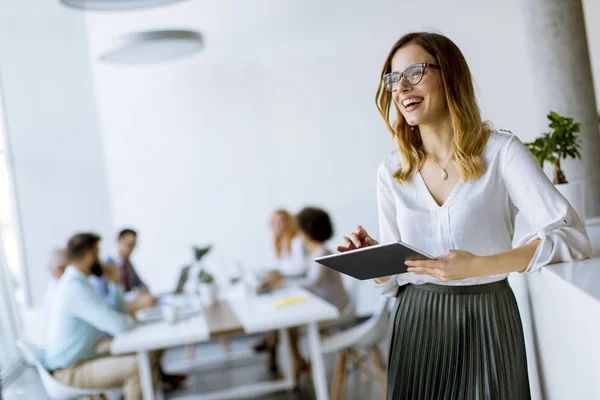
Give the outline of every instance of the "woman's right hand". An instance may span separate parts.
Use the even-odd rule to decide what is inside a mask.
[[[349,237],[343,236],[344,244],[345,245],[337,246],[337,251],[342,252],[370,246],[380,244],[376,240],[371,237],[363,227],[359,225],[357,228],[356,232],[352,233]]]

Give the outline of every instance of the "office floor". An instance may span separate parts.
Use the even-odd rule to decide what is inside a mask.
[[[218,364],[208,367],[198,367],[187,373],[190,381],[187,388],[166,393],[166,399],[223,389],[238,385],[274,379],[265,366],[265,356],[259,355],[247,359],[232,361],[227,364]],[[45,400],[49,398],[45,393],[35,369],[28,368],[20,377],[3,390],[2,400]],[[347,400],[369,399],[375,400],[384,398],[374,377],[368,380],[359,369],[349,374],[347,381]],[[309,376],[304,376],[301,380],[298,391],[281,392],[261,397],[265,400],[307,400],[314,399],[311,380]],[[166,354],[162,364],[168,366],[186,359],[185,348],[170,349]],[[220,345],[215,342],[196,347],[196,357],[218,355],[222,350]],[[233,350],[248,349],[258,339],[255,337],[246,337],[233,341]],[[325,358],[329,383],[333,372],[334,357],[330,356]]]

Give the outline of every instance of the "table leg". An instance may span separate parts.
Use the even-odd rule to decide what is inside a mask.
[[[323,356],[321,349],[319,333],[317,323],[312,323],[308,324],[308,341],[311,358],[313,383],[315,388],[316,400],[327,400],[328,396],[327,379]]]
[[[295,380],[294,366],[294,362],[293,357],[291,351],[289,338],[287,329],[279,329],[278,333],[279,337],[279,349],[278,354],[281,358],[281,364],[283,367],[283,371],[285,378],[285,382],[289,384],[290,389],[294,387],[296,383]]]
[[[147,351],[142,351],[137,354],[140,383],[144,400],[155,400],[155,394],[153,382],[153,378],[149,355]]]

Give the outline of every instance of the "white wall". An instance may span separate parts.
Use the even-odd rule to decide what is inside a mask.
[[[373,104],[381,64],[392,43],[406,31],[432,28],[450,36],[461,47],[472,68],[485,117],[529,140],[539,131],[532,105],[535,100],[527,76],[530,70],[518,67],[527,57],[522,36],[522,23],[517,1],[436,1],[428,3],[426,19],[423,4],[387,1],[355,2],[351,8],[341,1],[262,1],[246,5],[229,0],[217,6],[195,1],[145,12],[115,14],[89,13],[87,20],[106,158],[112,208],[117,225],[135,225],[142,233],[137,262],[153,289],[164,290],[172,286],[179,266],[188,260],[191,243],[215,242],[228,255],[254,266],[271,262],[267,218],[272,209],[281,205],[295,210],[306,204],[319,204],[332,212],[338,231],[334,242],[360,222],[376,234],[375,170],[393,144]],[[142,28],[191,27],[205,33],[206,50],[197,56],[167,64],[127,68],[102,64],[94,60],[116,35]]]
[[[549,272],[528,276],[528,278],[535,332],[537,339],[539,370],[541,374],[544,398],[550,400],[575,399],[600,399],[600,384],[598,380],[598,359],[600,355],[600,343],[597,338],[600,327],[600,302],[578,288]],[[586,274],[583,269],[575,270],[574,276],[585,275],[595,279],[593,271],[598,268],[598,260],[589,260]]]
[[[64,246],[69,235],[80,230],[92,230],[104,235],[112,233],[112,223],[110,215],[102,146],[98,129],[92,77],[87,51],[87,39],[83,15],[60,7],[57,1],[37,0],[23,4],[8,0],[0,0],[0,58],[9,137],[14,164],[16,190],[23,234],[23,245],[33,301],[40,303],[48,276],[47,265],[50,251],[54,246]]]
[[[592,71],[595,89],[596,99],[596,104],[600,105],[600,25],[598,21],[600,17],[600,2],[593,0],[585,0],[583,1],[586,24],[586,29],[588,40],[588,45],[591,59]]]

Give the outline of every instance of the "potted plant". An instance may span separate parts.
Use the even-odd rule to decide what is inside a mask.
[[[561,168],[561,160],[569,158],[577,159],[581,160],[580,147],[580,142],[577,134],[580,130],[580,124],[576,122],[571,118],[561,116],[555,112],[551,111],[547,117],[550,121],[549,125],[551,132],[545,133],[532,142],[524,143],[535,157],[543,169],[545,161],[552,163],[554,167],[553,174],[553,183],[563,196],[568,200],[579,215],[583,221],[585,216],[584,205],[584,185],[582,181],[568,182]]]
[[[204,247],[192,246],[193,254],[195,260],[193,264],[195,275],[195,291],[199,298],[200,304],[205,307],[210,307],[215,303],[217,296],[217,287],[213,275],[209,273],[201,261],[211,250],[211,244]]]
[[[205,307],[210,307],[216,302],[217,298],[217,287],[214,278],[210,273],[203,269],[201,269],[198,275],[199,288],[199,292],[201,304]]]

